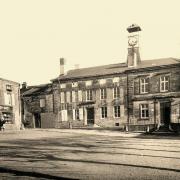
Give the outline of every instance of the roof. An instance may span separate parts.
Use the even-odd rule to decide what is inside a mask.
[[[163,58],[159,59],[149,60],[144,60],[139,64],[135,67],[128,67],[126,63],[110,64],[111,65],[98,66],[86,68],[82,68],[68,71],[67,74],[63,75],[60,76],[55,79],[51,80],[53,81],[60,80],[77,79],[87,77],[101,76],[106,75],[115,74],[124,73],[127,71],[136,70],[144,68],[148,68],[155,67],[171,65],[176,64],[180,64],[180,59],[172,58]]]
[[[20,83],[10,80],[4,78],[0,78],[0,80],[9,82],[15,84],[20,85]]]
[[[29,86],[25,89],[21,89],[23,90],[22,92],[22,96],[26,96],[35,95],[42,94],[46,93],[47,94],[51,92],[52,91],[51,84],[40,84],[42,85],[33,86]]]

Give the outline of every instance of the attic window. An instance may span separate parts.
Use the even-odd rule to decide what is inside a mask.
[[[12,86],[8,84],[7,86],[6,84],[6,90],[8,91],[12,91]]]

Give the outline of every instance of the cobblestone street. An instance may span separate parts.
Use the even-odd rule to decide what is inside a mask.
[[[168,136],[162,136],[142,135],[138,133],[126,133],[114,131],[80,130],[58,130],[54,129],[44,130],[36,129],[38,130],[28,130],[13,132],[0,132],[0,179],[63,179],[71,178],[74,179],[154,179],[180,179],[180,137]]]

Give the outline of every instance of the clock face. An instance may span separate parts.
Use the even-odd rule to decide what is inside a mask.
[[[137,43],[138,42],[136,37],[130,37],[128,41],[129,46],[135,46]]]

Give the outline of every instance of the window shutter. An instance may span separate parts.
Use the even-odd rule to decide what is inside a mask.
[[[76,120],[76,116],[75,112],[76,112],[74,108],[73,111],[73,120]]]
[[[76,102],[76,100],[75,91],[72,91],[72,102]]]
[[[12,105],[15,106],[15,96],[16,95],[12,94]]]
[[[134,80],[134,94],[139,94],[140,92],[140,78],[139,80],[138,78]]]
[[[7,93],[4,93],[4,101],[5,105],[10,105],[9,102],[9,98]]]
[[[83,108],[80,108],[79,111],[80,120],[83,120]]]
[[[123,117],[124,117],[124,105],[120,105],[120,116]]]
[[[123,87],[120,87],[120,102],[123,103],[124,97],[124,91]]]
[[[62,121],[67,121],[67,110],[62,110],[61,113]]]
[[[64,92],[61,92],[61,103],[64,103],[65,102],[64,97],[65,99]]]
[[[40,105],[41,109],[43,107],[45,107],[45,99],[40,99]]]
[[[82,91],[80,89],[78,92],[78,101],[80,101],[81,103],[82,99]]]

